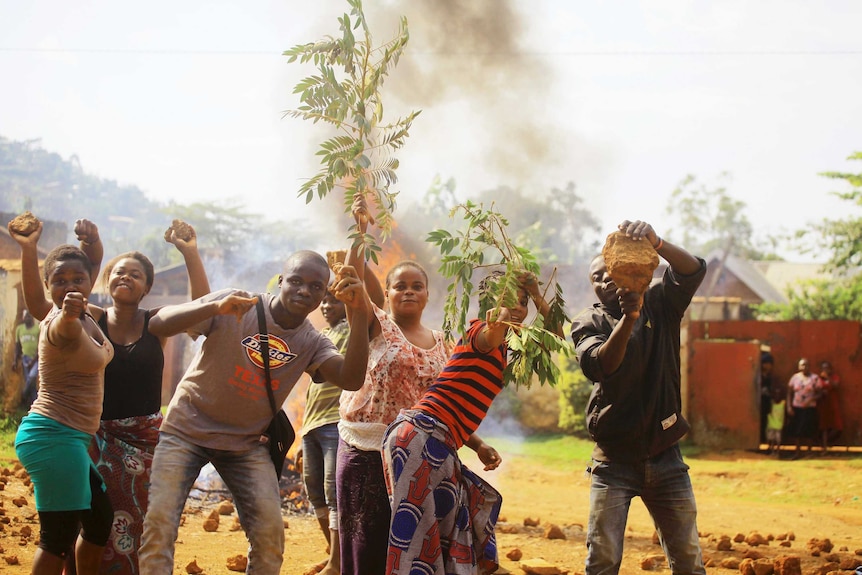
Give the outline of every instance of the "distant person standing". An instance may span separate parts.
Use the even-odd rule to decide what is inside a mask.
[[[15,351],[14,370],[22,369],[22,375],[24,382],[21,407],[28,410],[36,397],[38,389],[38,343],[40,326],[26,308],[22,313],[22,323],[17,326],[15,332]]]
[[[838,438],[843,430],[843,421],[839,396],[840,377],[834,372],[830,361],[822,361],[819,376],[823,385],[822,389],[823,397],[817,402],[818,421],[822,451],[824,455],[828,449],[829,444]]]
[[[801,455],[801,443],[806,442],[809,452],[818,430],[817,415],[817,402],[824,388],[824,384],[818,375],[810,370],[808,359],[802,357],[798,362],[798,372],[793,375],[788,383],[787,396],[787,414],[791,417],[790,432],[796,439],[796,448],[793,459],[799,459]]]
[[[761,391],[760,398],[761,403],[760,416],[760,443],[769,442],[766,434],[767,420],[771,412],[772,404],[772,390],[778,386],[774,379],[774,375],[773,371],[774,365],[774,359],[770,352],[763,351],[761,355],[760,387]]]
[[[780,388],[772,387],[771,410],[767,417],[766,430],[766,438],[768,445],[767,454],[780,454],[780,448],[782,441],[782,434],[785,422],[786,406],[786,399]]]

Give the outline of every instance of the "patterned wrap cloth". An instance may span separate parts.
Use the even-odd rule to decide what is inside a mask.
[[[383,457],[388,489],[392,498],[394,511],[391,525],[386,574],[428,574],[467,575],[493,573],[498,567],[498,552],[494,530],[502,503],[501,494],[462,464],[455,448],[455,442],[447,427],[431,416],[415,410],[403,410],[387,431],[384,441]]]
[[[115,575],[135,575],[139,572],[137,552],[140,546],[144,515],[147,508],[153,453],[157,442],[162,416],[160,411],[150,415],[111,420],[103,420],[89,448],[90,454],[107,486],[107,492],[114,509],[114,517],[111,528],[111,532],[99,573]]]

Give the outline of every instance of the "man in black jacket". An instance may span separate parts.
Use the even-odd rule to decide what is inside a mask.
[[[660,282],[654,282],[643,294],[616,287],[601,256],[595,257],[590,266],[590,278],[600,302],[583,312],[573,321],[572,334],[578,360],[584,375],[595,384],[587,408],[587,427],[596,444],[592,455],[590,509],[587,538],[586,575],[616,574],[620,569],[627,516],[632,498],[640,496],[653,518],[670,567],[674,574],[705,574],[696,525],[696,506],[687,466],[681,456],[678,441],[690,428],[681,413],[680,378],[680,326],[683,315],[705,274],[705,262],[681,248],[659,238],[651,226],[645,222],[625,220],[618,229],[635,240],[648,241],[669,264]]]

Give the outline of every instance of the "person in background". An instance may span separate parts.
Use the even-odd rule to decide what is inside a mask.
[[[43,321],[39,342],[40,391],[29,412],[22,420],[15,439],[16,454],[32,480],[40,526],[39,545],[33,560],[32,574],[41,575],[60,575],[68,555],[74,554],[77,574],[96,575],[112,528],[113,510],[103,482],[88,454],[88,447],[99,426],[104,386],[104,369],[113,356],[113,348],[88,310],[87,301],[92,287],[90,259],[79,248],[62,244],[50,251],[44,262],[45,283],[54,306]],[[35,257],[35,240],[31,243]]]
[[[787,389],[787,413],[791,418],[789,433],[796,438],[796,448],[792,459],[798,459],[802,457],[801,446],[804,441],[809,452],[818,432],[817,413],[817,403],[825,385],[817,374],[812,372],[807,358],[801,358],[798,362],[798,370],[789,381]]]
[[[772,388],[771,407],[771,411],[768,416],[766,428],[766,437],[768,445],[767,454],[773,454],[780,455],[780,449],[782,441],[782,434],[785,422],[786,404],[786,398],[782,390],[776,386]]]
[[[338,575],[340,571],[340,549],[335,481],[338,443],[339,402],[342,389],[331,383],[312,380],[307,389],[305,410],[301,432],[302,438],[301,447],[297,459],[301,461],[302,475],[308,497],[328,544],[330,556],[327,563],[321,571],[321,575]],[[321,312],[328,325],[320,332],[332,341],[340,353],[344,353],[349,336],[349,325],[346,318],[345,305],[328,289],[320,305]]]
[[[284,530],[277,473],[274,469],[265,432],[273,417],[266,387],[265,365],[260,354],[262,337],[269,339],[271,380],[276,405],[282,405],[303,372],[353,391],[362,386],[368,357],[368,330],[352,328],[344,356],[340,355],[332,342],[313,327],[307,316],[320,305],[329,284],[330,271],[325,257],[306,249],[286,258],[277,294],[254,295],[235,289],[220,290],[188,303],[163,307],[150,320],[150,332],[162,338],[185,331],[194,337],[206,337],[176,389],[163,422],[154,457],[148,505],[139,557],[140,570],[143,575],[164,575],[173,572],[175,543],[187,496],[202,467],[210,461],[230,491],[249,544],[247,574],[278,575],[283,562]],[[349,323],[366,326],[371,305],[363,286],[353,269],[346,265],[343,274],[332,290],[346,303]],[[261,297],[266,334],[260,330],[257,299]]]
[[[682,248],[660,238],[648,222],[624,220],[617,228],[635,241],[648,241],[669,264],[660,282],[651,284],[643,294],[617,287],[601,254],[591,260],[590,279],[599,302],[574,318],[571,332],[581,370],[594,385],[586,410],[588,431],[596,443],[589,472],[591,482],[585,575],[615,574],[620,571],[630,500],[639,495],[652,517],[671,572],[704,575],[705,571],[696,523],[697,511],[688,465],[684,462],[678,442],[691,429],[681,413],[680,335],[681,321],[706,271],[706,263]]]
[[[767,442],[766,431],[767,419],[771,411],[772,395],[773,388],[777,387],[777,383],[774,379],[773,373],[774,365],[774,360],[772,354],[764,351],[761,355],[760,386],[760,443]]]
[[[15,356],[13,368],[16,372],[20,368],[22,372],[22,378],[24,383],[21,406],[28,411],[38,392],[38,345],[40,326],[26,308],[21,315],[22,322],[15,328]]]
[[[839,396],[840,378],[834,371],[832,365],[829,361],[822,361],[820,367],[819,376],[822,382],[822,396],[817,404],[818,422],[822,452],[822,456],[827,453],[829,445],[837,439],[843,430],[843,419],[841,413],[841,405]]]

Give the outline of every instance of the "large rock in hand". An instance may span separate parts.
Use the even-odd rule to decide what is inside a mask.
[[[617,231],[608,235],[602,254],[609,274],[617,286],[639,293],[645,292],[651,281],[659,260],[657,253],[648,240],[635,240],[626,236],[623,232]]]

